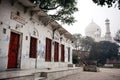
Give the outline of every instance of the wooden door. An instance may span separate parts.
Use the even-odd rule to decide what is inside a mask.
[[[54,47],[54,61],[57,62],[59,61],[59,43],[55,42]]]
[[[17,60],[18,62],[18,56],[19,46],[19,42],[20,38],[19,40],[20,36],[21,35],[11,32],[10,39],[9,47],[8,58],[8,64],[7,68],[17,68],[17,62],[18,64]]]
[[[32,37],[31,36],[30,45],[30,53],[29,57],[32,58],[36,58],[37,46],[37,39]]]
[[[61,44],[61,62],[64,62],[65,55],[64,54],[64,45]]]
[[[52,40],[48,38],[46,38],[46,50],[45,57],[45,61],[51,61],[51,44]]]

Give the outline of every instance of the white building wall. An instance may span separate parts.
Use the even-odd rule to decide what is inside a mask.
[[[26,13],[25,14],[23,8],[20,4],[16,3],[13,7],[8,1],[9,0],[2,0],[2,3],[0,5],[0,23],[1,21],[0,28],[0,70],[5,70],[7,69],[8,57],[9,44],[10,36],[11,31],[15,32],[21,35],[21,41],[19,57],[20,57],[20,62],[19,60],[20,68],[23,69],[34,69],[35,67],[38,68],[45,68],[52,67],[50,68],[57,67],[64,67],[68,65],[66,64],[72,63],[72,48],[71,48],[70,55],[71,60],[69,63],[67,60],[68,54],[67,47],[70,47],[72,47],[70,42],[67,42],[65,37],[63,35],[63,39],[61,43],[60,41],[60,37],[61,37],[58,31],[55,32],[55,38],[56,36],[55,42],[56,40],[59,44],[64,44],[65,48],[65,62],[54,62],[52,59],[52,62],[45,62],[45,53],[46,37],[52,39],[53,34],[52,29],[49,25],[47,26],[42,25],[38,20],[37,16],[35,14],[33,17],[35,20],[35,22],[31,21],[30,19],[31,17],[29,11]],[[30,37],[32,36],[36,38],[37,38],[37,59],[33,58],[29,58],[30,44]],[[11,12],[15,12],[15,14],[18,10],[20,12],[20,16],[26,19],[27,23],[24,25],[14,20],[10,19],[11,15]],[[3,29],[6,29],[6,34],[3,33]],[[61,48],[59,48],[59,55],[60,55],[61,51],[60,52]],[[36,33],[36,35],[33,35],[34,30]],[[16,29],[16,26],[20,26],[20,27]],[[60,59],[61,56],[59,56],[59,61]],[[54,54],[53,51],[52,54]]]

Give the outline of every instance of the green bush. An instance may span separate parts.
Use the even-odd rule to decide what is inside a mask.
[[[73,55],[73,64],[78,64],[79,63],[78,56],[77,55]]]
[[[114,64],[114,66],[113,64],[114,68],[120,68],[120,64]]]

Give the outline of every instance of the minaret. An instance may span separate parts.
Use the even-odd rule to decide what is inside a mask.
[[[106,26],[106,30],[105,39],[107,41],[111,41],[112,40],[111,35],[110,28],[109,24],[110,26],[109,19],[106,19],[105,22]]]

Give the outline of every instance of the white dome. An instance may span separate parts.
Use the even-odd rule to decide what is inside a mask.
[[[85,35],[87,36],[91,36],[89,37],[95,38],[96,34],[100,36],[101,36],[101,29],[97,24],[92,21],[86,28],[85,31]]]

